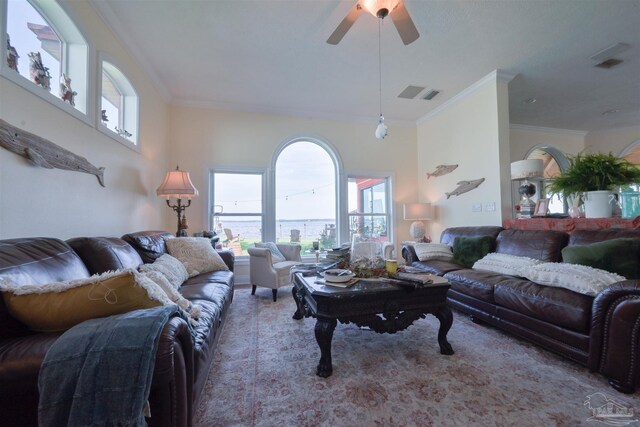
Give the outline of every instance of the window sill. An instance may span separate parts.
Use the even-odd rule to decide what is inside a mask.
[[[97,128],[100,132],[130,149],[140,154],[140,149],[139,145],[119,135],[110,129],[105,126],[101,123],[97,125]]]

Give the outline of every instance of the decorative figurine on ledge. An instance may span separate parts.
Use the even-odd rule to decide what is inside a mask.
[[[108,121],[109,121],[106,111],[107,110],[101,110],[101,116],[102,124],[106,126]]]
[[[117,127],[114,128],[118,135],[125,138],[129,138],[133,135],[124,129],[121,129]]]
[[[75,106],[74,97],[78,94],[71,89],[71,79],[69,78],[63,73],[60,79],[60,95],[62,100],[70,103],[70,105]]]
[[[30,52],[28,55],[30,59],[30,78],[37,84],[49,91],[51,90],[50,83],[51,76],[49,72],[49,68],[44,66],[41,59],[41,56],[39,52]]]
[[[19,56],[16,50],[10,43],[10,38],[8,33],[7,36],[7,63],[9,68],[14,70],[18,73],[18,60]]]

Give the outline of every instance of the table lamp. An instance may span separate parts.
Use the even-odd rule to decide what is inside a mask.
[[[511,163],[511,180],[521,180],[523,181],[518,190],[518,191],[522,198],[519,202],[520,207],[519,214],[519,218],[529,218],[533,215],[535,208],[535,203],[530,199],[536,192],[536,186],[528,181],[529,178],[543,177],[544,167],[542,159],[527,159]]]
[[[415,221],[411,224],[409,232],[413,239],[418,242],[429,242],[425,237],[426,233],[426,227],[423,220],[431,220],[433,215],[431,203],[408,203],[403,205],[404,215],[404,220],[411,220]]]
[[[166,204],[176,212],[178,216],[178,223],[176,236],[182,237],[186,236],[188,227],[184,210],[191,205],[191,198],[198,196],[199,192],[192,183],[188,172],[179,170],[178,165],[175,170],[167,172],[163,182],[156,191],[158,197],[167,197]],[[172,197],[177,199],[177,205],[170,205],[170,199]],[[181,199],[189,199],[187,204],[183,205]]]

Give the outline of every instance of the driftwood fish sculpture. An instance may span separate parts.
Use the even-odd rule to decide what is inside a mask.
[[[86,173],[91,174],[96,176],[101,186],[105,187],[104,180],[104,167],[97,167],[93,165],[85,158],[77,155],[59,146],[48,140],[18,128],[0,119],[0,146],[27,159],[35,165],[50,169],[55,168]]]
[[[483,182],[485,181],[485,178],[469,181],[461,181],[457,183],[458,187],[451,192],[445,192],[446,198],[449,199],[453,195],[458,196],[476,188]]]
[[[431,176],[436,177],[444,175],[450,173],[458,167],[457,163],[456,165],[440,165],[436,166],[436,170],[435,171],[431,173],[427,173],[427,178],[428,180]]]

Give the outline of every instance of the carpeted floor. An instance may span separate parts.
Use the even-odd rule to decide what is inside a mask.
[[[454,324],[447,338],[457,354],[451,356],[440,355],[436,337],[439,323],[433,315],[418,321],[404,331],[394,334],[381,334],[338,323],[333,338],[333,375],[325,380],[314,375],[320,352],[314,334],[315,319],[292,320],[295,307],[289,288],[280,288],[277,303],[272,302],[270,289],[258,289],[256,296],[250,296],[250,289],[236,289],[227,322],[217,348],[217,353],[195,420],[197,426],[530,426],[552,426],[601,425],[612,418],[588,421],[592,414],[589,408],[599,406],[609,400],[640,412],[640,393],[625,396],[609,387],[604,377],[591,373],[585,368],[493,328],[472,323],[460,313],[454,311]]]

